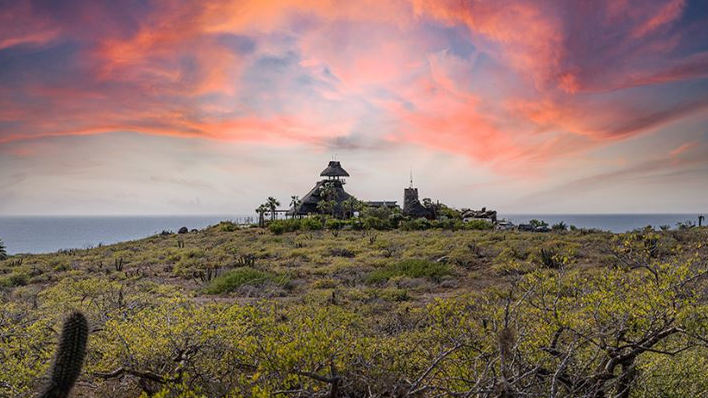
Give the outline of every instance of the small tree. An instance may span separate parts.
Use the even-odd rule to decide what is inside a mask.
[[[267,201],[265,204],[270,212],[271,220],[275,220],[276,218],[276,210],[279,205],[280,207],[280,203],[276,198],[272,197],[268,197]]]
[[[300,196],[295,195],[293,196],[291,196],[291,200],[290,205],[293,210],[293,218],[294,218],[302,202],[299,197]]]
[[[0,238],[0,261],[7,259],[8,255],[7,256],[6,248],[2,240]]]
[[[343,213],[343,217],[346,218],[350,217],[350,214],[353,214],[353,198],[349,198],[341,202],[342,209]]]
[[[534,219],[533,219],[529,221],[529,224],[535,228],[548,227],[548,225],[545,221]]]
[[[351,197],[341,202],[344,218],[354,217],[354,212],[363,210],[363,203],[356,198],[352,196]]]
[[[318,210],[324,213],[329,213],[333,218],[335,215],[335,213],[337,202],[336,203],[337,192],[334,186],[331,182],[326,182],[320,187],[319,195],[321,200],[317,206]],[[324,202],[329,202],[321,206],[319,205]]]
[[[568,230],[568,226],[562,221],[558,223],[553,225],[551,228],[553,231],[566,231]]]
[[[433,205],[432,199],[428,198],[423,198],[422,203],[423,206],[427,208],[432,209]]]
[[[317,203],[317,208],[320,212],[325,214],[329,213],[334,214],[334,210],[336,206],[336,201],[332,200],[322,200]]]
[[[256,211],[259,216],[259,224],[258,222],[259,227],[264,227],[265,225],[265,220],[264,215],[268,210],[268,206],[265,204],[261,204],[256,210]]]

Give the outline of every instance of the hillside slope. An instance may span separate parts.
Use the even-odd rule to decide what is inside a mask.
[[[700,371],[706,367],[706,274],[708,229],[620,234],[580,231],[547,234],[485,231],[314,231],[275,235],[263,229],[239,229],[226,223],[188,234],[166,234],[108,246],[43,255],[14,256],[0,263],[0,396],[29,396],[48,367],[60,320],[73,308],[85,312],[92,326],[86,368],[75,391],[75,396],[136,397],[142,394],[165,396],[459,396],[512,396],[516,394],[571,396],[597,396],[603,392],[629,396],[696,396],[708,392],[708,382]]]

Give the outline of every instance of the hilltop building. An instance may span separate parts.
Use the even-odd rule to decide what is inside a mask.
[[[322,213],[322,209],[317,206],[321,201],[330,200],[335,202],[334,214],[342,215],[342,202],[354,197],[346,192],[343,187],[345,183],[344,177],[350,177],[349,173],[342,167],[339,161],[330,161],[328,165],[319,175],[325,178],[317,182],[315,186],[302,198],[300,204],[295,208],[291,208],[288,212],[289,215],[305,215]]]
[[[345,178],[351,175],[344,169],[339,161],[330,161],[326,168],[319,175],[323,177],[297,204],[285,212],[289,216],[304,216],[314,214],[329,214],[339,217],[351,217],[355,211],[345,202],[355,198],[344,190]],[[404,189],[404,199],[402,212],[406,217],[419,218],[436,219],[436,210],[441,204],[425,206],[420,202],[418,191],[413,185],[413,181],[411,176],[410,186]],[[497,223],[497,212],[483,208],[480,210],[463,209],[461,213],[464,222],[468,222],[472,220],[486,220],[492,223]],[[367,207],[395,209],[401,209],[396,201],[366,201],[362,203]]]

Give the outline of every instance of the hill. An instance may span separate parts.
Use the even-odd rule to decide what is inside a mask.
[[[87,362],[74,396],[128,397],[147,396],[425,397],[430,396],[611,396],[697,396],[708,391],[706,335],[706,285],[708,228],[658,232],[646,230],[623,234],[589,231],[538,233],[507,231],[437,230],[415,231],[309,231],[275,234],[260,228],[240,229],[228,222],[185,234],[164,233],[141,240],[83,250],[68,250],[53,254],[14,256],[0,262],[0,396],[28,396],[46,371],[64,315],[77,308],[88,316],[91,327]]]

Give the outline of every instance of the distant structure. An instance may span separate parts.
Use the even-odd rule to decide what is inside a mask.
[[[320,174],[321,180],[299,201],[294,201],[293,206],[288,210],[279,210],[290,216],[305,216],[313,214],[327,214],[339,217],[350,217],[355,215],[354,197],[344,190],[345,178],[351,175],[344,169],[339,161],[332,160]],[[418,190],[413,183],[413,176],[411,171],[410,186],[404,189],[404,197],[402,213],[406,216],[414,218],[436,219],[439,209],[445,206],[439,203],[423,205],[420,200]],[[462,209],[461,215],[464,222],[475,220],[483,220],[497,224],[497,212],[483,208],[479,210]],[[385,208],[390,210],[401,209],[396,201],[365,201],[360,203],[371,208]]]
[[[404,199],[403,214],[407,216],[418,218],[425,217],[423,218],[433,219],[435,216],[433,210],[424,206],[420,203],[418,193],[418,189],[413,187],[412,180],[411,178],[411,184],[408,188],[404,188]]]
[[[350,176],[347,171],[343,169],[339,161],[330,161],[327,167],[321,172],[320,176],[325,177],[330,181],[335,180],[340,180],[341,177],[348,177]]]
[[[339,215],[343,213],[341,203],[354,197],[346,192],[343,187],[345,180],[341,177],[350,177],[349,173],[342,167],[339,161],[330,161],[328,165],[319,175],[325,178],[317,182],[315,186],[302,198],[298,208],[292,208],[288,211],[288,215],[301,215],[316,214],[324,212],[317,205],[322,201],[335,201],[334,213]]]
[[[462,209],[461,214],[464,222],[468,222],[474,220],[480,220],[487,221],[493,223],[497,223],[497,212],[494,210],[488,210],[484,207],[480,210]]]
[[[400,209],[400,208],[397,203],[397,201],[367,201],[363,202],[365,206],[369,207],[378,208],[387,208],[392,210],[397,208]]]

